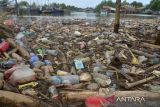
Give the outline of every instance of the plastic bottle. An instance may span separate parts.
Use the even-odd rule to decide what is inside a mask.
[[[93,78],[96,83],[103,87],[107,87],[106,86],[111,84],[111,80],[110,77],[107,76],[99,73],[92,73]]]
[[[54,85],[60,85],[62,80],[61,80],[60,76],[53,76],[49,78],[49,82]]]
[[[79,82],[80,80],[78,75],[68,75],[64,76],[54,76],[50,77],[49,81],[51,84],[58,85],[62,85],[60,84],[66,85],[70,85],[79,84]]]
[[[4,41],[0,44],[0,52],[6,52],[9,48],[9,43]]]
[[[31,57],[29,61],[32,66],[34,66],[34,63],[39,61],[39,60],[38,56],[33,53],[29,54],[31,55]]]
[[[44,64],[47,65],[51,66],[52,65],[51,61],[47,60],[44,60]]]
[[[40,67],[44,65],[45,64],[41,61],[37,61],[33,63],[32,66],[33,67],[39,69]]]
[[[60,77],[62,81],[62,84],[70,85],[79,84],[79,82],[80,80],[78,75],[65,75],[67,76],[62,76]]]
[[[58,55],[58,51],[56,50],[46,50],[46,53],[51,55],[56,56]]]

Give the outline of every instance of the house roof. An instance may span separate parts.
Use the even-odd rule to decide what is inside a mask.
[[[117,10],[116,9],[112,7],[108,6],[103,6],[102,9],[109,9],[113,11]]]

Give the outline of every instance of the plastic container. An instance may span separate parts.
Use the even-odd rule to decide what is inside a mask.
[[[46,50],[46,53],[51,55],[56,56],[58,55],[58,51],[56,50]]]
[[[84,69],[84,65],[82,61],[77,59],[75,59],[74,62],[76,69],[80,70],[78,69]]]
[[[67,76],[62,76],[60,77],[62,81],[62,84],[70,85],[79,84],[79,82],[80,80],[78,75],[65,75]]]
[[[34,71],[27,66],[25,65],[20,65],[22,66],[18,66],[16,70],[13,72],[9,78],[9,81],[8,82],[13,85],[17,85],[27,83],[32,81],[36,79],[36,75]]]
[[[66,85],[70,85],[79,84],[79,82],[80,80],[78,75],[67,75],[65,76],[54,76],[50,77],[49,82],[54,85],[63,85],[61,84]]]
[[[6,52],[9,48],[9,43],[4,41],[0,44],[0,52]]]

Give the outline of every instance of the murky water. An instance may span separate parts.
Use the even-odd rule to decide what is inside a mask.
[[[21,19],[21,17],[25,18],[23,17],[28,18],[26,17],[31,18],[29,17],[34,18],[39,18],[37,19],[46,18],[53,19],[51,18],[58,19],[71,19],[69,20],[74,19],[79,19],[92,20],[107,19],[109,19],[114,18],[114,14],[112,13],[108,14],[110,15],[103,16],[105,15],[101,16],[97,15],[96,13],[82,12],[71,12],[71,13],[70,15],[58,16],[59,17],[55,16],[20,16]],[[159,18],[160,20],[160,15],[152,15],[136,14],[131,14],[125,15],[127,14],[121,14],[121,18],[124,19],[122,18],[129,19],[134,19],[132,18],[137,19],[150,19]],[[15,19],[15,16],[14,17]]]

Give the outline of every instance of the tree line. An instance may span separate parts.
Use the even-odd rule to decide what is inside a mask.
[[[59,8],[71,11],[79,11],[83,8],[74,7],[76,6],[67,5],[63,3],[59,4],[60,3],[50,3],[52,4],[47,4],[49,5],[45,4],[42,6],[44,8],[48,6],[53,6],[51,7]],[[27,1],[22,1],[18,3],[18,5],[20,8],[23,7],[38,7],[35,2],[30,5]],[[11,3],[8,1],[14,1],[12,0],[0,0],[0,6],[7,7],[7,4]]]
[[[160,0],[151,0],[149,4],[148,5],[144,6],[142,2],[133,1],[132,3],[127,2],[127,0],[122,0],[124,1],[120,4],[123,5],[131,5],[137,8],[145,6],[144,7],[146,7],[146,9],[150,9],[154,11],[156,11],[154,10],[160,11]],[[100,12],[100,11],[103,6],[107,6],[114,7],[115,9],[116,3],[111,0],[104,0],[99,4],[97,5],[95,9],[96,9],[96,12]]]

